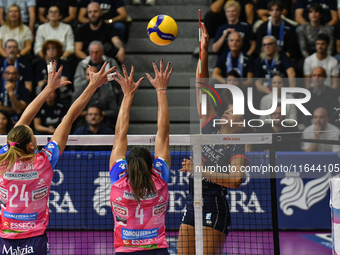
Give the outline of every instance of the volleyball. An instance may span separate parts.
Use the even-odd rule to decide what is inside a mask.
[[[152,42],[158,45],[164,46],[169,44],[173,41],[174,41],[177,35],[178,31],[178,27],[176,21],[171,17],[167,15],[158,15],[154,17],[153,17],[148,24],[147,28],[147,32],[149,37]]]

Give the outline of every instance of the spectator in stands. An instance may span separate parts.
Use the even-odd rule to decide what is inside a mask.
[[[251,25],[245,22],[241,22],[239,19],[241,7],[239,3],[235,1],[229,1],[224,5],[225,14],[227,18],[227,22],[218,28],[215,37],[215,41],[212,46],[213,51],[221,55],[224,52],[228,52],[229,50],[227,38],[230,33],[234,31],[238,32],[242,35],[243,43],[242,52],[245,54],[249,55],[249,56],[253,54],[256,48],[255,36],[253,34]]]
[[[48,11],[51,6],[58,6],[59,8],[60,13],[61,17],[61,22],[68,24],[72,26],[72,28],[76,28],[77,20],[78,3],[77,0],[42,0],[38,0],[37,4],[38,10],[38,20],[42,23],[47,23],[49,22],[48,15]]]
[[[10,39],[6,41],[4,50],[6,57],[0,60],[0,71],[2,74],[5,68],[6,70],[6,67],[11,65],[16,67],[19,73],[19,81],[22,81],[27,89],[31,92],[32,90],[32,84],[33,78],[32,69],[30,63],[24,58],[20,57],[19,51],[18,44],[14,39]]]
[[[19,57],[24,56],[30,53],[32,46],[32,34],[30,30],[27,26],[22,23],[20,7],[16,5],[12,5],[8,8],[6,19],[6,23],[2,24],[0,30],[0,55],[3,57],[7,57],[4,51],[5,43],[8,39],[13,39],[17,41],[19,47],[19,51],[18,53]],[[1,20],[1,7],[0,9],[0,22]]]
[[[48,12],[48,16],[49,22],[44,24],[40,25],[37,30],[35,43],[34,50],[35,54],[41,57],[45,57],[42,51],[42,47],[43,43],[47,40],[57,40],[61,42],[63,47],[63,53],[60,57],[61,61],[67,59],[70,55],[74,53],[74,37],[73,32],[71,26],[60,21],[61,17],[59,9],[57,6],[51,6]]]
[[[281,103],[281,90],[283,86],[284,88],[284,80],[281,74],[275,74],[271,82],[272,88],[277,88],[277,95],[278,103],[282,104]],[[263,96],[260,102],[260,110],[267,110],[271,108],[272,107],[273,97],[272,90],[271,93],[267,94],[268,95]],[[296,120],[297,122],[298,118],[297,109],[295,105],[293,104],[287,104],[286,109],[286,113],[285,118],[287,119]],[[270,119],[270,115],[261,115],[260,117],[264,122],[266,119]],[[287,92],[286,97],[288,99],[294,99],[293,95]],[[280,108],[281,110],[281,105]]]
[[[269,35],[262,38],[262,52],[259,58],[255,62],[255,78],[259,78],[255,82],[257,93],[256,99],[259,100],[266,94],[271,93],[271,80],[275,74],[279,73],[289,78],[289,87],[295,87],[295,71],[289,59],[284,52],[278,50],[276,37]]]
[[[68,110],[63,104],[59,103],[60,92],[58,88],[48,97],[40,110],[37,114],[34,119],[34,124],[35,134],[42,135],[48,135],[53,134],[58,125],[60,124],[62,119]],[[46,86],[45,84],[44,87]]]
[[[20,11],[20,15],[22,22],[30,28],[32,34],[34,34],[34,24],[36,19],[35,15],[35,8],[36,2],[33,0],[2,0],[4,1],[0,1],[0,24],[2,27],[5,23],[5,19],[4,17],[9,13],[10,7],[14,4],[18,6]],[[19,42],[19,46],[20,44],[19,40],[17,40]],[[6,19],[7,21],[7,16]]]
[[[1,99],[0,109],[4,109],[8,111],[11,116],[14,123],[18,120],[18,118],[27,106],[30,101],[29,91],[25,87],[23,83],[19,81],[19,75],[18,71],[15,66],[7,66],[2,75],[0,101]]]
[[[97,0],[100,6],[102,13],[102,18],[104,22],[113,26],[116,31],[118,36],[120,40],[126,42],[126,25],[125,23],[128,17],[128,15],[125,6],[124,0]],[[82,0],[80,3],[80,10],[78,16],[78,21],[81,23],[86,23],[91,21],[90,17],[87,17],[86,13],[89,15],[87,8],[90,3],[95,1],[91,0]]]
[[[297,127],[294,127],[294,123],[290,126],[288,126],[288,123],[283,121],[289,118],[281,114],[281,104],[279,103],[276,108],[276,110],[267,118],[274,120],[269,123],[265,124],[261,127],[257,128],[257,133],[297,133],[298,131]],[[283,140],[275,144],[277,144],[276,151],[300,151],[300,147],[299,143],[289,140],[281,139]],[[258,150],[262,151],[265,150],[269,151],[271,147],[271,144],[264,145],[257,145],[253,146],[254,150]],[[299,138],[296,134],[290,134],[289,137],[292,138],[292,137]],[[286,138],[287,136],[282,135]]]
[[[226,23],[227,21],[225,13],[225,5],[227,2],[227,0],[214,0],[210,6],[210,10],[205,14],[204,20],[209,36],[209,37],[214,38],[218,27]],[[250,0],[240,0],[242,1],[238,1],[240,6],[244,7],[245,8],[241,10],[240,17],[240,21],[245,22],[246,22],[252,25],[254,21],[254,6],[252,1]]]
[[[88,5],[87,9],[88,15],[90,22],[83,25],[76,30],[75,35],[75,55],[81,59],[85,59],[88,55],[88,47],[91,42],[96,40],[103,42],[105,54],[111,57],[116,58],[121,64],[124,60],[125,56],[125,50],[123,46],[122,42],[117,35],[115,30],[108,24],[102,21],[102,12],[100,8],[99,3],[93,2]]]
[[[97,89],[93,96],[91,98],[87,105],[91,105],[93,104],[100,105],[104,119],[105,123],[110,127],[114,127],[117,116],[118,110],[118,106],[117,99],[110,82],[104,83],[104,85]],[[74,102],[84,90],[87,87],[89,78],[89,67],[87,67],[85,72],[86,78],[78,82],[74,82],[75,89],[72,95],[72,102]],[[85,109],[81,114],[76,124],[77,126],[84,124],[85,119],[83,119],[87,113]],[[96,65],[91,67],[93,71],[99,70]]]
[[[85,71],[89,65],[94,66],[99,70],[106,60],[108,62],[107,69],[117,65],[117,69],[120,70],[120,66],[119,68],[117,61],[112,58],[104,55],[104,49],[103,44],[99,41],[92,41],[89,46],[89,56],[88,56],[83,60],[79,62],[75,72],[74,79],[75,93],[77,89],[78,84],[81,88],[81,85],[86,79]],[[121,91],[120,86],[116,81],[112,81],[108,83],[110,83],[114,90],[114,92],[118,98]]]
[[[36,64],[35,71],[36,94],[39,94],[42,90],[43,86],[47,84],[48,74],[47,68],[47,64],[49,64],[51,60],[57,61],[57,69],[63,64],[63,69],[61,75],[61,81],[67,81],[71,77],[69,65],[68,65],[67,61],[59,59],[63,53],[63,46],[59,41],[55,40],[46,40],[42,46],[42,52],[44,60],[43,60]],[[60,88],[60,101],[67,109],[70,105],[71,98],[72,92],[72,85],[68,83],[68,85]]]
[[[0,109],[0,135],[7,135],[9,131],[13,128],[14,125],[13,124],[9,112],[4,109]]]
[[[339,89],[338,88],[338,83],[337,79],[339,76],[339,70],[338,61],[333,57],[326,52],[330,43],[330,37],[326,34],[318,34],[316,38],[316,52],[305,59],[303,68],[305,80],[305,87],[308,88],[311,86],[310,79],[312,72],[313,68],[320,66],[324,68],[326,72],[327,76],[327,80],[325,81],[325,85],[330,86],[335,90]]]
[[[204,18],[204,22],[210,38],[215,38],[216,32],[219,27],[227,22],[227,20],[225,12],[224,7],[228,0],[213,0],[210,6],[210,10],[205,14]],[[253,24],[254,20],[254,6],[252,0],[239,0],[237,1],[242,7],[239,19],[242,22],[246,22],[251,25]],[[193,55],[198,57],[199,49],[198,47],[193,51]]]
[[[323,11],[322,7],[317,3],[311,3],[308,9],[309,22],[304,23],[303,25],[299,26],[297,30],[298,40],[300,47],[301,52],[304,58],[306,58],[316,52],[316,46],[315,44],[317,36],[322,33],[326,34],[330,37],[330,41],[329,45],[327,49],[328,54],[331,55],[333,47],[333,34],[332,36],[333,30],[329,24],[325,24],[323,17]]]
[[[246,54],[244,55],[241,50],[242,46],[242,37],[239,32],[231,32],[228,38],[228,44],[230,51],[222,54],[218,59],[215,67],[213,71],[212,78],[220,79],[223,83],[228,72],[232,70],[236,70],[242,78],[246,78],[242,83],[242,85],[247,86],[252,86],[252,79],[254,76],[254,61],[251,56]]]
[[[340,67],[340,21],[338,22],[337,23],[334,28],[333,35],[335,43],[335,53],[334,57],[338,60],[339,64],[339,69]],[[339,13],[340,11],[340,6],[339,8]]]
[[[328,123],[329,117],[326,109],[319,107],[313,113],[313,124],[309,126],[303,131],[302,135],[302,139],[306,139],[329,140],[338,141],[339,139],[340,132],[339,128],[332,124]],[[306,152],[315,151],[321,151],[340,152],[340,146],[338,145],[311,143],[301,143],[301,149]]]
[[[320,66],[314,68],[312,72],[312,81],[314,86],[308,89],[311,93],[311,99],[304,104],[305,108],[312,113],[315,109],[319,107],[323,107],[328,113],[329,119],[331,123],[335,124],[335,118],[333,113],[334,107],[338,107],[339,105],[336,91],[329,86],[324,85],[327,78],[326,70]],[[308,127],[311,123],[311,116],[303,116],[303,123]]]
[[[260,0],[262,1],[257,1],[256,10],[257,15],[259,19],[263,22],[269,21],[268,20],[270,16],[268,5],[270,2],[270,0]],[[285,19],[285,17],[290,17],[289,12],[291,9],[291,7],[292,1],[288,0],[286,2],[286,0],[282,2],[283,4],[283,8],[282,13],[283,17],[281,18]],[[254,25],[255,27],[255,24]]]
[[[287,22],[284,21],[281,17],[283,13],[283,6],[282,2],[278,0],[273,0],[268,5],[269,12],[271,19],[261,24],[256,33],[257,40],[256,42],[258,55],[261,53],[261,46],[262,38],[267,35],[273,35],[277,40],[278,46],[278,50],[286,52],[288,57],[296,57],[297,55],[295,44],[296,44],[296,39],[295,27]]]
[[[297,0],[296,3],[295,15],[295,19],[298,23],[302,25],[306,23],[308,18],[308,5],[309,5],[315,2],[322,6],[324,13],[324,18],[325,22],[329,24],[330,26],[334,26],[337,22],[338,21],[337,12],[337,1],[331,0]]]
[[[88,106],[85,117],[87,124],[81,127],[77,128],[73,134],[76,135],[97,135],[114,134],[114,131],[110,128],[103,124],[103,116],[101,107],[98,105],[93,104]],[[105,148],[105,146],[73,146],[72,145],[71,150],[82,151],[100,151],[113,149],[111,145],[110,148]]]
[[[155,1],[156,0],[146,0],[145,3],[145,5],[152,6],[154,6],[156,4]],[[140,5],[142,4],[141,0],[134,0],[132,1],[133,5]]]

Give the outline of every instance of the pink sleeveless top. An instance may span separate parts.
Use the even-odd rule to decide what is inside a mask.
[[[168,202],[168,189],[167,182],[169,174],[169,168],[166,162],[160,158],[154,160],[154,167],[152,171],[152,176],[157,192],[145,198],[139,204],[135,201],[133,192],[129,184],[126,169],[126,162],[124,159],[116,161],[110,172],[112,185],[111,188],[111,195],[110,200],[115,222],[114,245],[117,252],[131,252],[154,249],[165,248],[169,247],[166,241],[165,228],[165,218]],[[119,173],[120,178],[114,182],[113,177],[114,173]]]
[[[0,225],[0,237],[10,239],[20,239],[27,238],[44,234],[48,224],[49,212],[48,201],[53,174],[53,168],[60,155],[59,149],[57,143],[52,141],[44,147],[42,152],[37,153],[34,162],[18,161],[4,174],[0,178],[0,200],[1,204]]]

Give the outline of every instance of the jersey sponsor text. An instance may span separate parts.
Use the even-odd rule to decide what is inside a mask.
[[[132,229],[122,228],[122,237],[120,237],[124,240],[134,240],[147,239],[154,238],[158,236],[158,228],[151,229],[137,230]]]
[[[124,207],[114,203],[112,203],[112,205],[114,212],[123,216],[128,216],[128,208],[126,207]]]
[[[6,172],[4,175],[4,179],[11,180],[24,180],[22,181],[38,179],[39,177],[39,176],[37,171],[31,171],[33,172],[18,173]]]
[[[48,192],[48,187],[43,187],[43,188],[32,191],[32,200],[35,201],[43,198],[47,196]]]
[[[26,245],[26,246],[22,248],[18,246],[15,248],[12,246],[11,246],[7,249],[5,245],[3,245],[2,254],[19,255],[34,254],[34,250],[32,246],[30,246]]]

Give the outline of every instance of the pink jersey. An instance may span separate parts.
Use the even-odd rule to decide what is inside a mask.
[[[168,204],[168,189],[167,182],[169,174],[169,168],[166,162],[160,158],[154,160],[154,167],[152,171],[152,176],[157,192],[147,197],[139,203],[135,201],[133,192],[128,181],[126,167],[127,162],[123,159],[116,161],[110,172],[112,185],[111,188],[111,195],[110,200],[115,222],[115,232],[114,245],[117,252],[131,252],[162,248],[168,248],[165,232],[165,217]],[[113,180],[115,174],[119,174],[120,178],[116,181]]]
[[[10,239],[18,239],[27,238],[44,234],[48,224],[49,214],[48,201],[53,174],[53,168],[60,155],[58,144],[52,140],[44,147],[42,152],[37,153],[34,162],[18,161],[4,174],[0,178],[0,198],[1,202],[0,229],[0,237]]]

